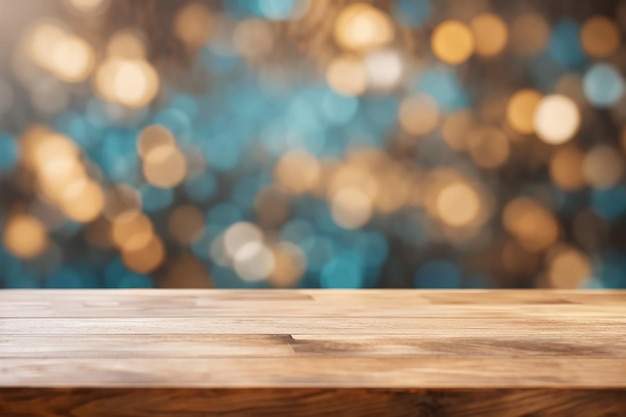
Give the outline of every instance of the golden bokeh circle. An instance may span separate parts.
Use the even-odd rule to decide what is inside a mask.
[[[467,226],[473,223],[479,215],[481,210],[481,203],[479,194],[472,186],[462,181],[454,181],[444,187],[438,194],[436,198],[436,208],[439,219],[444,223],[453,227],[460,227]]]
[[[549,282],[552,288],[565,289],[574,289],[579,287],[586,280],[590,278],[592,270],[591,263],[589,257],[580,251],[574,248],[562,248],[554,255],[550,261],[547,273]]]
[[[477,55],[485,57],[495,56],[502,52],[506,46],[508,41],[508,29],[505,22],[498,15],[491,13],[482,13],[473,18],[470,24],[474,36],[475,44],[475,51]]]
[[[553,245],[559,237],[559,227],[554,214],[547,209],[535,200],[529,197],[522,196],[514,199],[508,203],[505,207],[502,218],[504,227],[510,234],[516,238],[522,247],[531,252],[536,253],[544,251]]]
[[[352,3],[342,9],[339,13],[334,24],[334,37],[337,44],[342,48],[349,51],[364,52],[380,48],[386,45],[392,41],[394,37],[394,30],[392,22],[389,16],[380,10],[369,4],[365,3]]]
[[[536,108],[542,97],[541,93],[532,89],[521,89],[514,93],[508,101],[506,109],[506,120],[513,129],[519,133],[524,134],[532,134],[534,131],[534,125],[533,121]]]
[[[475,43],[473,34],[470,28],[465,24],[459,21],[449,20],[441,23],[436,27],[431,38],[431,48],[436,57],[448,64],[460,64],[466,61],[473,54],[475,47]]]
[[[585,177],[583,173],[583,161],[585,157],[584,153],[579,149],[575,147],[565,147],[557,150],[553,155],[550,161],[549,169],[551,178],[554,183],[561,188],[567,191],[574,191],[579,190],[585,186]]]
[[[19,258],[26,259],[33,259],[45,250],[49,243],[47,231],[42,223],[36,218],[30,215],[20,214],[9,218],[4,230],[3,243],[8,252]]]
[[[187,165],[185,156],[178,148],[168,145],[161,145],[152,149],[144,158],[143,173],[146,181],[155,186],[162,188],[173,188],[183,181],[187,172]]]
[[[595,59],[607,58],[616,52],[620,45],[621,37],[619,29],[613,20],[603,16],[593,16],[585,21],[581,29],[580,38],[583,49],[588,56]]]
[[[346,55],[344,56],[338,56],[333,58],[328,65],[326,71],[326,80],[332,89],[341,94],[348,96],[354,96],[362,94],[366,90],[368,81],[368,75],[363,60],[355,56]]]

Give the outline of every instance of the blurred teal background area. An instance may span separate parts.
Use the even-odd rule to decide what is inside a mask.
[[[0,288],[294,288],[626,288],[626,99],[624,77],[626,66],[626,1],[385,0],[375,1],[323,0],[70,0],[17,2],[1,0],[0,12]]]

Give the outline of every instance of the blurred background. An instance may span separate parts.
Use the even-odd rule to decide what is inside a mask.
[[[238,0],[206,1],[166,0],[0,0],[0,288],[126,288],[130,287],[219,288],[305,287],[310,288],[626,288],[626,99],[624,81],[626,66],[626,1],[424,0]]]

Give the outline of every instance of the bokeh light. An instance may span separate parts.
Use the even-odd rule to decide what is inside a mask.
[[[472,30],[475,42],[475,50],[476,54],[484,57],[488,57],[496,55],[503,51],[507,44],[508,38],[508,29],[505,22],[497,15],[490,13],[484,13],[473,18],[470,25]]]
[[[522,134],[532,134],[534,131],[534,117],[536,108],[542,98],[541,93],[535,90],[529,89],[523,89],[514,93],[510,98],[507,104],[506,113],[507,121],[513,129]]]
[[[336,91],[342,94],[352,96],[361,94],[366,90],[368,81],[368,74],[364,62],[360,59],[356,57],[348,55],[335,57],[328,65],[326,72],[326,79],[329,85]]]
[[[394,36],[394,30],[390,18],[385,13],[369,4],[365,3],[352,3],[341,10],[334,24],[334,34],[335,40],[339,46],[347,50],[361,52],[367,51],[379,48],[391,42]]]
[[[593,16],[586,20],[581,30],[581,40],[582,46],[587,55],[593,58],[606,58],[616,52],[620,44],[620,33],[616,24],[609,18],[602,16]]]
[[[111,0],[64,0],[67,6],[71,11],[80,16],[90,17],[95,16],[101,14],[110,6]]]
[[[583,169],[583,165],[585,157],[584,153],[579,149],[575,147],[564,147],[555,152],[550,162],[550,175],[553,182],[562,189],[568,191],[574,191],[582,189],[585,185],[586,181]]]
[[[549,144],[555,145],[564,143],[571,139],[577,132],[580,126],[581,120],[580,113],[575,103],[567,97],[560,95],[550,95],[543,98],[537,105],[534,115],[533,121],[534,129],[540,139]]]
[[[623,96],[625,88],[623,77],[613,66],[606,64],[597,64],[588,70],[583,79],[583,85],[584,93],[588,100],[595,106],[602,108],[609,107],[617,103],[619,99]]]
[[[534,199],[527,197],[518,197],[508,203],[504,209],[502,221],[505,228],[510,234],[516,238],[522,247],[531,252],[538,252],[546,250],[555,243],[559,235],[559,227],[553,214]]]
[[[566,247],[554,249],[556,253],[551,256],[547,273],[550,286],[554,288],[565,289],[572,289],[580,287],[585,281],[591,278],[591,263],[588,257],[582,252],[574,248]]]
[[[594,188],[608,188],[617,184],[623,177],[625,168],[623,159],[618,150],[606,145],[599,145],[588,151],[583,160],[583,174],[588,184]]]
[[[48,235],[42,223],[37,219],[31,216],[21,214],[9,218],[4,230],[3,239],[4,247],[11,253],[17,257],[21,258],[30,259],[42,253],[48,244]]]
[[[116,287],[251,288],[494,287],[609,288],[626,286],[623,236],[626,213],[626,95],[624,86],[626,13],[625,2],[597,2],[582,6],[520,0],[514,3],[485,0],[397,0],[379,1],[247,0],[217,1],[31,0],[40,7],[11,6],[0,51],[0,167],[0,288],[24,287],[67,288]]]
[[[335,222],[342,227],[349,229],[357,228],[363,226],[371,218],[373,211],[371,197],[361,190],[355,187],[345,187],[334,194],[331,201],[332,215]]]
[[[459,64],[465,62],[471,55],[474,51],[475,45],[474,35],[468,26],[461,22],[457,21],[446,21],[436,27],[431,40],[431,46],[434,54],[442,61],[449,64]]]

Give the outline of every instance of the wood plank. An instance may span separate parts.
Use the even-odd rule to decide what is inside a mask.
[[[357,318],[347,317],[341,319],[324,317],[310,318],[289,317],[285,318],[268,318],[255,316],[239,318],[111,318],[14,319],[10,318],[0,319],[0,335],[60,335],[69,336],[103,334],[145,334],[177,335],[182,334],[335,334],[380,334],[403,335],[444,335],[469,336],[479,334],[489,337],[502,336],[531,337],[543,334],[559,334],[565,332],[571,335],[587,336],[591,334],[603,335],[619,333],[626,334],[626,317],[585,318],[584,322],[575,316],[571,316],[557,319],[546,318],[531,320],[493,317],[485,319],[474,318],[469,314],[464,317],[453,318],[443,317],[414,318],[398,317]]]
[[[156,388],[160,387],[199,388],[378,388],[466,389],[527,388],[591,388],[595,389],[626,388],[626,358],[570,357],[566,356],[505,358],[459,357],[401,357],[381,358],[331,357],[219,358],[118,358],[107,360],[88,358],[59,359],[15,358],[2,359],[0,363],[0,387],[45,387]]]
[[[121,417],[291,417],[295,416],[312,417],[340,416],[345,417],[552,417],[558,416],[621,417],[626,409],[626,395],[618,390],[476,390],[404,390],[382,389],[149,389],[138,390],[117,389],[12,389],[0,390],[0,414],[4,417]]]
[[[172,335],[74,335],[70,344],[63,335],[32,336],[14,335],[0,336],[0,358],[124,358],[133,357],[156,358],[237,357],[289,357],[293,356],[342,357],[406,357],[457,356],[462,352],[463,357],[505,357],[514,358],[522,356],[545,357],[562,354],[571,357],[626,357],[626,337],[617,341],[614,335],[597,335],[593,339],[557,332],[521,340],[517,337],[495,337],[475,336],[461,337],[446,335],[352,335],[348,334],[278,335],[225,335],[221,334],[201,335],[192,334]]]
[[[608,417],[626,417],[626,291],[439,291],[403,290],[337,291],[304,290],[258,291],[212,290],[18,291],[0,291],[0,417],[94,417],[115,415],[123,417],[290,416],[400,416],[523,417],[586,415]]]
[[[420,292],[397,290],[365,290],[355,299],[349,291],[304,290],[268,292],[265,296],[253,291],[214,290],[210,292],[203,292],[184,290],[160,290],[154,293],[144,290],[101,290],[71,291],[43,290],[36,298],[27,290],[0,291],[0,317],[29,318],[178,317],[245,317],[253,314],[268,317],[422,317],[431,315],[457,317],[471,311],[474,317],[483,317],[497,314],[512,317],[565,316],[575,314],[580,317],[624,316],[626,309],[626,295],[622,292],[593,291],[582,294],[570,291],[548,291],[544,292],[514,291],[470,291],[466,293],[455,291],[436,291]]]
[[[555,318],[575,316],[581,318],[623,317],[626,310],[626,305],[592,305],[572,304],[554,305],[548,304],[518,305],[467,305],[453,304],[449,305],[409,304],[386,302],[374,302],[354,305],[327,302],[314,308],[304,306],[300,303],[269,303],[229,302],[219,301],[210,306],[178,305],[167,304],[167,309],[160,302],[153,305],[91,305],[87,302],[67,301],[62,304],[43,303],[32,305],[13,303],[0,306],[0,318],[110,318],[115,317],[138,318],[144,317],[163,318],[250,317],[252,313],[266,317],[410,317],[416,318],[436,316],[441,317],[460,317],[470,313],[475,318],[486,318],[496,316],[506,318],[526,318],[531,319],[545,317]]]
[[[139,357],[150,358],[190,358],[213,357],[285,357],[294,356],[295,352],[291,346],[292,338],[288,335],[221,335],[80,335],[73,338],[69,344],[65,336],[0,336],[0,358],[91,358],[95,359]]]

